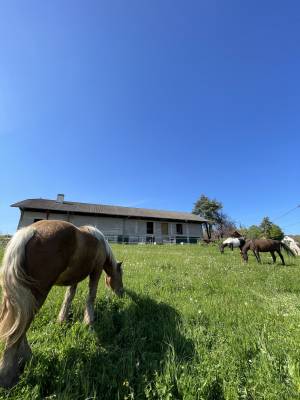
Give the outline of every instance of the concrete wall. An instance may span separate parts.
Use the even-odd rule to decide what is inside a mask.
[[[48,213],[48,220],[64,220],[72,223],[77,226],[87,225],[91,225],[96,227],[108,236],[113,236],[117,237],[121,235],[131,238],[139,241],[138,237],[153,236],[155,241],[161,242],[162,241],[167,240],[171,237],[175,238],[181,237],[194,237],[199,238],[203,237],[202,223],[188,223],[182,222],[183,233],[180,235],[176,233],[176,224],[179,222],[165,221],[168,222],[168,235],[162,236],[162,221],[153,221],[153,235],[147,235],[147,221],[127,218],[120,218],[97,216],[72,215],[53,213]],[[27,226],[33,223],[35,219],[47,219],[47,214],[44,212],[24,211],[21,216],[18,228]]]

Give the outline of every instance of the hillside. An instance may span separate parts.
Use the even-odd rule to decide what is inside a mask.
[[[279,263],[273,267],[270,255],[263,255],[264,265],[257,265],[252,255],[248,265],[242,264],[238,251],[226,251],[222,256],[216,247],[192,245],[178,246],[129,246],[115,245],[113,249],[119,259],[124,261],[124,283],[128,291],[124,298],[118,299],[103,287],[102,277],[97,299],[97,321],[94,332],[89,332],[81,322],[88,282],[82,283],[74,300],[73,324],[60,326],[55,322],[64,293],[64,288],[54,288],[30,329],[29,338],[34,355],[31,363],[27,366],[19,384],[11,391],[0,390],[1,399],[133,399],[279,399],[284,400],[299,399],[300,391],[300,257],[291,260],[286,256],[287,267],[282,267]]]

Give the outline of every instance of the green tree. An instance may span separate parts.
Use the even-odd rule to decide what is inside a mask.
[[[244,226],[240,225],[238,229],[238,230],[243,237],[247,237],[248,229]]]
[[[276,240],[282,240],[284,237],[284,233],[278,225],[272,224],[271,228],[269,232],[269,238]]]
[[[196,214],[213,222],[216,222],[219,216],[219,212],[223,207],[222,203],[214,199],[210,199],[206,196],[203,193],[194,205],[194,207],[192,213]]]
[[[206,196],[203,193],[194,205],[193,213],[199,215],[204,218],[208,219],[211,223],[209,228],[211,236],[212,228],[213,225],[213,231],[218,237],[222,237],[237,228],[234,223],[226,214],[221,211],[223,207],[222,203],[215,199],[211,199]]]
[[[247,230],[247,235],[246,233],[247,238],[251,239],[262,238],[278,240],[282,240],[284,236],[284,233],[279,226],[275,224],[270,221],[269,217],[264,217],[259,226],[255,225],[250,226]]]
[[[252,239],[256,239],[260,237],[261,235],[261,231],[260,227],[256,225],[252,225],[247,229],[247,233],[246,234],[247,238]]]
[[[273,225],[269,218],[270,217],[264,217],[259,227],[261,231],[261,236],[265,237],[266,238],[270,238],[270,232],[272,228],[272,224]]]

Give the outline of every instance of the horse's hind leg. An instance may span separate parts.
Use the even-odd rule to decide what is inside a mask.
[[[69,317],[71,305],[72,302],[76,292],[77,284],[74,285],[69,287],[66,291],[63,303],[57,319],[60,323],[67,321]]]
[[[277,249],[277,253],[278,253],[280,258],[282,262],[282,265],[285,265],[285,262],[282,254],[279,249],[278,251]]]
[[[276,263],[276,259],[275,252],[274,251],[270,251],[273,261],[274,265]]]
[[[97,292],[98,284],[101,274],[102,270],[100,269],[96,269],[90,274],[89,279],[89,293],[87,299],[86,306],[84,314],[84,321],[87,325],[91,326],[93,324],[94,320],[94,304]]]

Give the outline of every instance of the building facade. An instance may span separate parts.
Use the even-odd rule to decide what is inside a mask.
[[[207,232],[208,221],[196,215],[190,213],[115,206],[107,205],[82,203],[65,201],[63,195],[58,195],[56,200],[40,199],[29,199],[13,204],[12,207],[18,207],[21,212],[18,228],[24,227],[40,220],[62,220],[70,222],[77,226],[87,225],[91,225],[96,227],[104,233],[108,240],[115,242],[136,243],[196,243],[203,238],[203,231]]]

